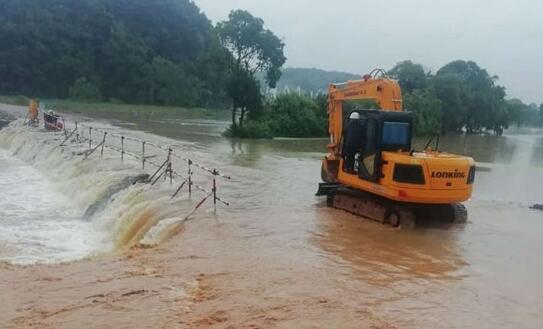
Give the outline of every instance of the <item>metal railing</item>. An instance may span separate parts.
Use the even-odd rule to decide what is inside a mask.
[[[184,155],[180,150],[176,150],[173,146],[162,146],[155,143],[123,134],[114,133],[104,128],[97,128],[91,125],[74,122],[73,129],[67,130],[65,120],[64,129],[61,133],[66,137],[57,147],[66,146],[67,143],[85,145],[88,149],[80,154],[86,160],[100,149],[100,157],[104,157],[104,148],[120,153],[120,161],[124,162],[126,155],[141,161],[141,169],[146,170],[150,165],[156,169],[146,182],[152,186],[156,184],[161,178],[168,179],[172,185],[176,179],[180,181],[170,199],[175,199],[186,186],[189,196],[196,190],[204,194],[202,198],[184,219],[185,221],[211,197],[215,208],[218,203],[228,206],[231,204],[218,195],[218,179],[231,180],[231,176],[223,173],[216,169],[203,165]],[[195,169],[211,180],[211,186],[207,188],[195,183]],[[152,160],[161,156],[149,151],[152,147],[158,152],[163,152],[163,161],[158,163]],[[127,142],[134,144],[139,144],[140,154],[127,147]],[[173,167],[186,170],[185,176]],[[185,168],[180,168],[181,164]]]

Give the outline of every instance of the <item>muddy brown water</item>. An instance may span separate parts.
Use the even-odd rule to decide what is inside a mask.
[[[473,156],[479,166],[473,199],[466,203],[469,211],[469,223],[463,226],[443,227],[424,227],[411,231],[396,230],[339,211],[325,208],[324,200],[313,196],[319,179],[320,162],[327,139],[288,139],[249,141],[224,139],[220,135],[228,123],[222,121],[170,119],[137,121],[132,118],[116,117],[117,123],[128,127],[194,143],[194,148],[205,153],[240,181],[236,193],[228,195],[236,200],[224,215],[238,227],[239,238],[256,240],[270,256],[290,259],[295,269],[297,263],[306,263],[322,272],[328,279],[332,278],[336,285],[328,288],[330,293],[362,307],[368,307],[398,327],[413,328],[540,328],[543,324],[543,257],[540,252],[543,247],[543,212],[528,209],[530,205],[543,202],[543,131],[530,129],[513,129],[504,136],[446,136],[441,138],[440,149]],[[419,148],[427,142],[424,138],[415,142]],[[316,281],[313,289],[321,289]]]
[[[324,153],[327,139],[289,139],[244,141],[220,137],[228,122],[218,120],[173,118],[141,120],[123,115],[111,115],[106,118],[100,117],[125,128],[140,130],[191,143],[191,153],[233,176],[233,182],[221,182],[221,194],[233,204],[218,211],[220,225],[196,224],[198,229],[209,230],[207,244],[219,249],[205,251],[215,264],[203,264],[219,271],[246,271],[233,281],[230,302],[264,304],[267,299],[297,300],[306,296],[320,296],[331,308],[311,312],[312,305],[290,306],[298,312],[295,322],[291,318],[282,325],[275,323],[269,327],[359,328],[364,318],[382,324],[384,328],[541,328],[543,324],[543,257],[543,212],[529,209],[530,204],[543,203],[543,132],[529,129],[510,131],[504,136],[448,136],[441,139],[441,149],[466,154],[475,158],[479,167],[473,199],[466,203],[469,213],[469,223],[465,225],[421,227],[410,231],[394,229],[326,207],[323,199],[314,196],[320,175],[320,160]],[[190,234],[204,234],[194,228],[173,238],[183,240]],[[426,140],[418,140],[416,145],[424,145]]]

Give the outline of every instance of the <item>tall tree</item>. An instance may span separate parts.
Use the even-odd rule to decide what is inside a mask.
[[[264,27],[264,23],[262,19],[255,17],[243,9],[230,12],[228,20],[218,23],[217,30],[222,44],[230,53],[232,57],[230,64],[230,75],[228,92],[233,104],[232,115],[232,123],[234,130],[237,124],[236,119],[238,110],[240,111],[239,118],[239,130],[243,132],[243,122],[248,112],[258,111],[260,101],[255,100],[261,96],[255,74],[262,71],[265,75],[265,80],[269,87],[274,88],[281,75],[281,68],[286,60],[284,53],[284,43],[272,32]],[[254,93],[258,90],[258,95]]]
[[[433,135],[440,132],[442,121],[442,103],[435,94],[434,90],[428,88],[414,91],[405,95],[404,100],[405,108],[413,113],[414,119],[414,128],[416,133],[420,135]]]
[[[445,125],[445,130],[457,130],[464,127],[470,132],[479,132],[482,128],[493,129],[497,129],[495,118],[497,113],[504,109],[505,90],[503,87],[496,85],[497,76],[490,76],[486,70],[478,66],[475,62],[458,60],[445,65],[437,72],[435,85],[437,94],[443,101],[443,109],[445,113],[446,120]]]
[[[398,81],[404,92],[409,93],[413,92],[414,90],[427,88],[428,84],[428,76],[421,64],[416,64],[409,60],[405,60],[395,65],[388,73],[392,77]]]

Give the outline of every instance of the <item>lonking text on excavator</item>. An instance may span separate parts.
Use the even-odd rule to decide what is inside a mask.
[[[327,205],[397,227],[413,228],[418,221],[436,218],[449,222],[464,223],[467,219],[467,210],[461,203],[471,197],[475,174],[475,163],[472,158],[434,150],[428,147],[421,151],[415,151],[412,146],[413,124],[412,114],[404,110],[401,89],[397,81],[389,78],[383,70],[377,69],[359,80],[329,86],[328,107],[330,142],[328,146],[329,152],[322,162],[322,180],[317,195],[327,195]],[[378,109],[374,110],[353,109],[344,112],[345,102],[371,100],[377,105]]]

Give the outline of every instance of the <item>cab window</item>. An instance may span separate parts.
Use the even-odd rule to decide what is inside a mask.
[[[400,149],[407,150],[410,148],[410,124],[405,122],[384,122],[383,125],[382,146],[384,150],[396,150]]]

